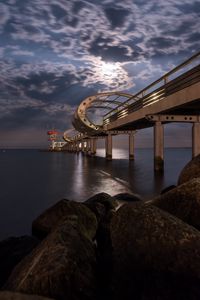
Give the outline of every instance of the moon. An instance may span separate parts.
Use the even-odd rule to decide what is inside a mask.
[[[102,75],[105,76],[117,76],[117,72],[119,68],[117,65],[110,63],[102,62],[101,71]]]

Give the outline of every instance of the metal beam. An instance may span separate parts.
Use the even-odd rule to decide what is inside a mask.
[[[164,122],[185,122],[187,123],[200,122],[200,115],[170,115],[172,114],[166,115],[156,114],[154,115],[147,115],[146,118],[147,119],[150,121],[157,122],[157,121]]]

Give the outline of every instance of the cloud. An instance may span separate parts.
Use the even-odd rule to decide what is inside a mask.
[[[112,29],[116,28],[117,27],[123,26],[126,20],[126,18],[129,14],[130,13],[129,10],[122,9],[118,9],[111,7],[105,9],[105,13],[111,25]]]
[[[3,29],[3,27],[9,19],[10,17],[9,10],[8,6],[4,5],[6,4],[0,3],[0,27],[1,25]],[[0,32],[2,32],[2,29],[0,29]]]
[[[97,92],[119,90],[134,93],[144,87],[199,50],[200,46],[199,2],[194,0],[154,0],[148,1],[140,0],[104,0],[100,1],[88,0],[42,0],[29,1],[13,0],[3,0],[0,4],[0,99],[1,103],[0,114],[0,126],[21,126],[20,115],[23,115],[24,126],[38,126],[39,123],[44,124],[48,119],[53,119],[59,127],[70,126],[70,118],[76,106],[86,97]],[[104,71],[105,64],[111,64],[113,68],[111,73]]]
[[[17,50],[12,52],[13,55],[24,56],[34,56],[34,53],[30,51],[24,50]]]

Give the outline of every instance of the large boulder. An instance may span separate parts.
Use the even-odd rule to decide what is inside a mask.
[[[137,202],[142,200],[143,199],[139,196],[141,195],[136,194],[124,193],[120,193],[115,195],[114,196],[118,203],[118,208],[125,203],[130,202]]]
[[[0,287],[5,283],[14,267],[27,255],[39,244],[39,242],[36,238],[28,236],[24,236],[20,237],[11,237],[7,239],[0,242]]]
[[[168,186],[161,190],[160,195],[161,193],[161,195],[166,193],[175,188],[176,188],[176,185],[172,185]]]
[[[200,177],[200,155],[199,155],[195,157],[187,164],[186,165],[181,172],[178,179],[178,183],[179,185],[184,183],[194,178]]]
[[[111,272],[111,254],[112,248],[110,234],[110,226],[111,220],[114,214],[118,204],[115,198],[106,193],[99,193],[90,198],[83,203],[96,215],[98,222],[98,227],[96,235],[97,249],[97,255],[98,277],[98,293],[100,299],[105,299],[108,290],[108,286],[110,282]]]
[[[161,299],[199,299],[200,295],[200,235],[199,231],[171,215],[155,207],[140,203],[124,204],[116,213],[111,222],[111,236],[113,251],[113,279],[112,283],[113,299]],[[182,284],[174,284],[182,281]],[[184,298],[186,294],[189,298]]]
[[[179,218],[185,222],[191,225],[200,230],[200,178],[195,178],[183,184],[178,186],[148,202],[150,204],[152,204],[162,209]]]
[[[35,294],[50,297],[61,300],[71,299],[74,300],[86,300],[95,299],[96,294],[96,255],[94,245],[92,241],[85,232],[85,229],[83,225],[79,220],[77,216],[73,215],[65,221],[57,226],[55,230],[47,236],[35,250],[22,261],[18,265],[13,271],[4,288],[8,290],[31,294]]]
[[[118,204],[115,198],[106,193],[102,192],[103,193],[99,193],[93,196],[84,202],[84,206],[85,205],[89,208],[95,213],[98,220],[108,212],[108,211],[116,208]]]
[[[98,289],[99,299],[108,299],[106,298],[107,296],[110,300],[109,289],[111,279],[112,265],[112,251],[111,234],[110,229],[111,221],[114,215],[115,215],[115,210],[111,210],[105,214],[101,219],[99,222],[99,224],[96,236],[97,248],[97,255],[98,277]]]
[[[58,224],[63,222],[67,217],[73,215],[78,216],[79,220],[84,226],[86,230],[89,237],[94,238],[96,234],[97,226],[97,221],[95,215],[86,206],[81,203],[64,199],[56,203],[56,204],[49,208],[33,221],[32,226],[32,231],[34,235],[40,238],[46,237]]]
[[[0,300],[51,300],[48,298],[36,295],[27,295],[29,294],[16,293],[8,291],[1,291],[0,294]]]
[[[141,196],[137,194],[124,193],[120,193],[113,196],[119,201],[130,202],[132,202],[141,201],[142,200]]]

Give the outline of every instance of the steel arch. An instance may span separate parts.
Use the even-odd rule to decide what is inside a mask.
[[[101,93],[85,98],[80,104],[74,114],[72,123],[76,130],[83,133],[91,135],[94,135],[99,133],[103,131],[103,118],[104,114],[102,112],[102,124],[100,125],[96,124],[90,120],[87,114],[87,111],[92,109],[93,108],[98,108],[104,110],[108,110],[108,109],[112,110],[120,106],[127,105],[123,102],[125,102],[133,96],[130,94],[125,93],[121,92],[104,92],[106,93]],[[101,105],[95,105],[99,103]]]

